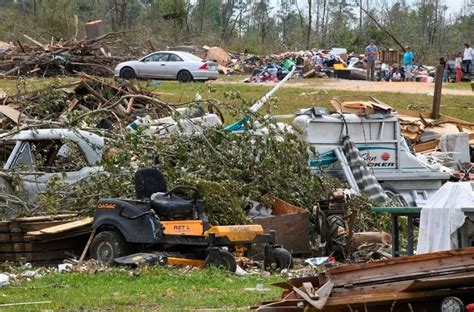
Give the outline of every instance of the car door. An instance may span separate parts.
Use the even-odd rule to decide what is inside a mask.
[[[61,184],[72,184],[89,179],[95,174],[99,174],[102,168],[98,166],[90,166],[80,149],[74,142],[57,140],[36,140],[32,141],[20,141],[18,151],[10,165],[10,169],[20,176],[26,197],[31,202],[35,202],[39,194],[45,192],[50,184],[54,183]]]
[[[143,64],[140,65],[140,76],[148,78],[167,78],[167,66],[169,55],[169,53],[156,53],[149,56],[142,60]]]
[[[182,69],[183,69],[184,62],[182,58],[178,55],[170,52],[167,64],[167,77],[170,79],[176,79],[177,77],[178,72]]]

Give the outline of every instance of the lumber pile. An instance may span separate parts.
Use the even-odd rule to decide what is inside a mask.
[[[0,222],[0,261],[51,262],[61,260],[67,257],[79,256],[82,252],[87,241],[88,235],[91,231],[92,218],[77,219],[77,214],[60,214],[62,215],[42,216],[21,218]]]
[[[262,303],[256,311],[351,311],[367,309],[371,311],[424,311],[439,310],[439,303],[444,297],[455,296],[465,300],[471,299],[474,291],[474,248],[467,248],[440,252],[352,265],[345,265],[333,268],[315,276],[294,279],[274,285],[285,288],[280,301]],[[433,309],[427,308],[429,304],[434,304]],[[407,308],[408,303],[412,305],[413,310]]]
[[[114,67],[126,58],[113,56],[106,47],[106,44],[120,41],[120,33],[109,33],[93,39],[78,40],[74,38],[69,40],[63,40],[55,41],[53,37],[49,43],[43,43],[25,34],[23,44],[19,39],[16,44],[11,43],[9,49],[5,49],[0,52],[0,76],[43,76],[74,75],[81,72],[98,76],[112,76]]]
[[[412,145],[416,152],[421,153],[436,151],[440,143],[440,138],[444,135],[464,132],[469,135],[469,144],[474,144],[474,124],[448,116],[441,115],[439,119],[435,120],[431,118],[430,113],[422,112],[418,112],[407,110],[400,110],[398,115],[400,120],[401,130],[403,135],[410,140]]]

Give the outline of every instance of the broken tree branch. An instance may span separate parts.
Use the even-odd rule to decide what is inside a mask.
[[[378,21],[367,9],[362,6],[361,0],[357,0],[359,1],[355,1],[356,3],[364,13],[366,13],[369,18],[383,31],[404,51],[402,52],[406,52],[405,46],[401,44],[399,40],[389,31],[382,25],[378,22]]]

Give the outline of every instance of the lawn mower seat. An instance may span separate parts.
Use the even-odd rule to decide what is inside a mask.
[[[168,192],[165,179],[163,175],[159,170],[152,168],[144,168],[136,171],[135,176],[135,189],[137,198],[141,200],[150,200],[151,207],[158,215],[171,216],[171,215],[186,214],[192,212],[196,199],[192,200],[189,200],[173,194],[174,190],[195,188],[183,186],[179,186]]]
[[[135,176],[135,188],[137,199],[144,200],[149,200],[153,193],[161,192],[165,193],[167,190],[166,181],[163,175],[159,170],[152,168],[144,168],[136,171]]]
[[[154,209],[157,214],[160,215],[168,216],[180,214],[186,214],[192,212],[193,206],[193,202],[172,194],[168,195],[164,193],[155,193],[150,197],[150,202],[152,209]]]

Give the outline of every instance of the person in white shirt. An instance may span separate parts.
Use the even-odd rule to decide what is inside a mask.
[[[467,42],[466,44],[465,42],[464,47],[463,61],[462,61],[465,67],[465,73],[469,74],[470,76],[471,72],[471,67],[472,61],[474,57],[474,51]]]
[[[400,82],[401,80],[401,74],[398,68],[395,68],[392,77],[392,82]]]

